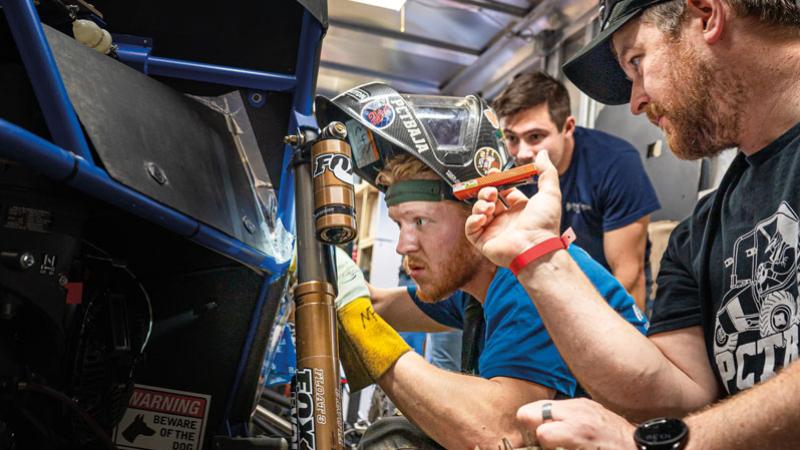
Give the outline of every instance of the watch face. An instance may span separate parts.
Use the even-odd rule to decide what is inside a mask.
[[[670,418],[662,418],[648,421],[638,426],[634,435],[635,442],[643,448],[650,450],[671,449],[680,449],[688,434],[688,429],[682,420]]]

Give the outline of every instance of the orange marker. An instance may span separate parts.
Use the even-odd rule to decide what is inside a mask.
[[[527,184],[534,175],[538,174],[538,171],[532,162],[524,165],[500,172],[491,173],[482,177],[453,185],[453,195],[461,201],[476,197],[480,189],[484,187],[492,186],[497,188],[501,191],[518,185]]]

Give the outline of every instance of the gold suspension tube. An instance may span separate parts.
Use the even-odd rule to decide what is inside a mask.
[[[299,448],[314,448],[318,450],[338,449],[343,447],[338,352],[335,332],[336,328],[334,302],[335,297],[332,285],[326,282],[312,281],[297,285],[295,289],[295,300],[297,307],[295,314],[297,334],[297,370],[295,388]],[[314,447],[303,445],[303,437],[314,436]]]
[[[293,418],[294,432],[292,448],[302,450],[344,450],[339,360],[336,328],[334,259],[332,248],[324,243],[344,243],[355,237],[355,215],[353,211],[352,163],[349,145],[343,140],[347,130],[341,123],[333,123],[322,131],[322,138],[311,134],[286,137],[287,142],[303,148],[295,154],[295,199],[297,234],[297,252],[298,284],[294,291],[297,353],[297,371],[293,384],[294,413]]]

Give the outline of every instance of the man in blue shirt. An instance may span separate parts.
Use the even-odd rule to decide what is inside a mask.
[[[353,342],[363,364],[383,367],[369,371],[381,387],[410,421],[417,425],[424,433],[408,431],[414,428],[404,419],[377,422],[376,428],[367,431],[360,448],[380,449],[399,448],[498,448],[506,438],[515,448],[527,443],[515,418],[516,410],[528,401],[574,396],[577,383],[549,336],[531,299],[508,269],[498,268],[469,245],[463,231],[470,207],[446,194],[441,178],[413,156],[401,155],[390,161],[377,177],[377,182],[388,187],[386,198],[390,216],[400,228],[397,252],[406,256],[408,273],[418,286],[398,289],[369,289],[373,307],[368,306],[363,278],[354,263],[341,251],[337,256],[339,279],[337,311],[347,335],[339,346]],[[478,336],[478,377],[440,370],[410,351],[386,352],[393,345],[385,328],[374,332],[375,313],[396,331],[439,331],[464,325],[469,294],[483,305],[484,332]],[[577,246],[571,246],[570,254],[609,305],[641,332],[645,330],[646,321],[622,286],[601,266]]]
[[[577,236],[576,243],[611,272],[635,298],[640,308],[645,309],[646,286],[645,282],[647,227],[651,213],[659,209],[660,205],[642,164],[638,151],[624,140],[599,131],[576,126],[575,118],[570,115],[570,100],[566,88],[555,79],[541,72],[521,74],[513,80],[492,104],[499,117],[507,142],[509,152],[517,159],[517,164],[531,163],[540,150],[546,149],[558,171],[562,194],[562,230],[572,226]]]

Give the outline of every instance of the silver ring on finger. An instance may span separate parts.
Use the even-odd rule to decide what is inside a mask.
[[[552,413],[552,403],[548,402],[542,404],[542,406],[541,410],[543,423],[545,423],[554,420]]]

